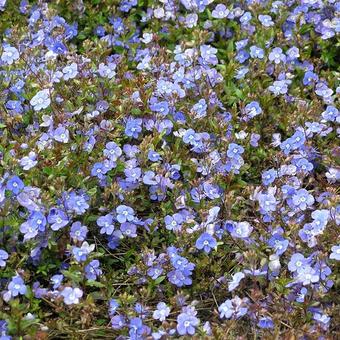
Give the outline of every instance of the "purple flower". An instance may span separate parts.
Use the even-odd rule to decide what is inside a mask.
[[[217,247],[217,242],[215,238],[211,235],[209,233],[205,232],[206,233],[201,234],[199,238],[196,241],[196,248],[202,250],[202,249],[207,253],[209,253],[213,248]]]
[[[88,228],[77,221],[72,224],[70,232],[70,236],[74,239],[78,241],[84,241],[86,238],[88,230]]]
[[[153,313],[153,318],[162,322],[165,321],[166,317],[170,314],[170,310],[171,310],[164,302],[160,302],[157,304],[157,308]]]
[[[74,304],[78,304],[79,303],[79,299],[83,296],[83,292],[80,288],[65,287],[60,294],[64,299],[64,303],[68,305]]]
[[[194,335],[197,327],[199,323],[199,319],[194,316],[195,315],[191,315],[184,313],[182,313],[178,315],[177,320],[177,331],[179,335]]]
[[[19,193],[25,186],[22,180],[17,176],[13,176],[8,180],[6,185],[6,189],[10,191],[16,195],[19,194]]]
[[[117,218],[117,219],[119,223],[123,223],[127,221],[133,221],[135,218],[134,214],[134,210],[132,208],[125,205],[120,205],[116,208]]]

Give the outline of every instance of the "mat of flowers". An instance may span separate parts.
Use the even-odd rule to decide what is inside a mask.
[[[0,0],[0,339],[212,339],[340,339],[340,236],[340,201],[339,196],[340,164],[339,129],[340,59],[340,3],[335,0],[242,0],[238,1],[190,0],[83,0],[34,1]]]

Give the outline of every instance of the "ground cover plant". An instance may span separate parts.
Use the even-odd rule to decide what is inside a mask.
[[[340,243],[339,164],[339,58],[340,3],[333,0],[293,0],[277,1],[255,0],[226,1],[202,0],[80,0],[34,1],[0,0],[0,339],[255,339],[335,339],[340,337],[339,278]]]

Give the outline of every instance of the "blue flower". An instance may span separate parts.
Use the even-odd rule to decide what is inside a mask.
[[[275,180],[277,176],[277,171],[275,169],[271,169],[262,173],[262,183],[267,186],[273,183]]]
[[[317,83],[319,79],[318,75],[315,73],[311,71],[308,71],[304,74],[303,83],[305,86]]]
[[[299,189],[292,197],[292,201],[293,205],[301,210],[306,210],[309,206],[313,205],[314,201],[315,201],[313,196],[305,189]]]
[[[108,168],[102,163],[98,162],[94,164],[91,170],[91,176],[98,177],[99,179],[103,179],[105,177],[104,175],[108,172]]]
[[[77,261],[80,262],[84,262],[87,260],[87,256],[94,250],[95,246],[93,243],[93,245],[89,245],[87,242],[83,242],[81,246],[82,247],[75,247],[75,245],[72,249],[72,253]]]
[[[195,118],[201,118],[205,116],[206,116],[207,106],[205,99],[200,99],[198,103],[195,104],[192,108],[192,112],[196,113],[195,114]]]
[[[307,266],[302,267],[297,273],[296,281],[301,283],[304,285],[310,285],[311,283],[315,283],[319,281],[320,278],[318,272],[310,266],[309,265],[305,265]]]
[[[115,228],[114,225],[113,221],[113,217],[111,214],[107,214],[107,215],[99,217],[96,222],[99,227],[101,227],[100,229],[100,233],[103,234],[112,235],[113,232]]]
[[[77,76],[78,72],[77,64],[75,63],[70,64],[72,65],[68,65],[63,68],[62,71],[64,75],[63,77],[65,81],[75,78]]]
[[[217,245],[216,239],[211,235],[210,234],[205,232],[206,233],[201,234],[199,238],[196,241],[196,248],[202,250],[202,249],[207,253],[209,253],[211,250],[212,249],[216,247]]]
[[[51,229],[55,231],[56,231],[66,226],[69,222],[69,220],[66,214],[66,213],[59,209],[55,208],[51,208],[49,212],[49,214],[47,218],[48,223],[51,224]]]
[[[126,326],[126,319],[124,315],[116,315],[112,317],[111,322],[111,327],[114,329],[120,329]]]
[[[260,318],[257,325],[261,328],[264,329],[272,329],[274,328],[274,324],[272,319],[269,317],[264,317]]]
[[[63,196],[65,200],[65,206],[68,212],[73,212],[78,215],[80,215],[84,214],[89,207],[89,205],[87,201],[88,197],[85,196],[87,195],[82,194],[78,195],[73,191],[68,194],[64,194]]]
[[[64,298],[64,303],[68,305],[74,304],[78,304],[79,303],[79,299],[83,296],[83,291],[80,289],[78,288],[66,287],[61,291],[60,295]]]
[[[22,166],[23,170],[29,170],[35,166],[38,162],[37,163],[36,157],[37,157],[35,152],[31,151],[28,156],[24,156],[24,157],[20,159],[19,164],[20,162],[20,166]]]
[[[157,304],[157,308],[153,313],[153,318],[162,322],[165,321],[166,317],[170,314],[170,310],[171,310],[164,302],[160,302]]]
[[[116,161],[122,154],[122,151],[120,147],[114,142],[108,142],[106,145],[106,147],[102,153],[112,161]]]
[[[307,263],[307,261],[304,256],[300,253],[297,253],[293,254],[288,264],[288,269],[292,272],[298,271],[300,268],[304,267]]]
[[[50,93],[48,89],[46,89],[39,91],[30,101],[30,103],[33,107],[35,111],[39,111],[46,108],[50,105],[51,101],[50,97]]]
[[[138,138],[139,134],[142,130],[142,119],[138,118],[136,119],[132,118],[128,118],[127,123],[126,121],[125,132],[126,136],[134,138]]]
[[[10,191],[16,195],[23,189],[24,189],[25,186],[22,180],[17,176],[13,176],[8,180],[6,185],[6,189]]]
[[[102,274],[102,270],[100,268],[100,264],[98,260],[92,260],[90,263],[85,266],[85,275],[88,280],[96,280],[98,276],[99,276]]]
[[[112,63],[110,63],[107,65],[103,64],[105,63],[100,63],[99,65],[98,72],[100,75],[100,76],[108,78],[108,79],[112,79],[116,74],[115,70],[116,68],[116,64]]]
[[[63,143],[68,143],[69,139],[69,131],[64,127],[60,125],[60,126],[56,128],[53,133],[53,138],[57,141]]]
[[[169,215],[165,216],[164,220],[165,222],[166,229],[170,230],[177,231],[181,229],[181,226],[184,221],[184,220],[181,214],[177,213],[175,213],[175,214],[171,216]]]
[[[112,317],[116,312],[119,306],[119,304],[117,300],[115,299],[110,299],[109,304],[109,315]]]
[[[267,15],[259,15],[258,18],[261,23],[264,27],[270,27],[274,25],[274,23],[271,16]]]
[[[86,238],[88,230],[88,228],[77,221],[72,224],[70,232],[70,236],[74,239],[78,241],[84,241]]]
[[[230,233],[232,237],[237,238],[248,238],[250,235],[253,229],[253,227],[247,222],[239,222],[235,224],[229,224],[227,228]]]
[[[224,4],[217,4],[215,8],[212,12],[212,17],[215,18],[219,19],[226,18],[230,12],[226,7]]]
[[[56,274],[51,277],[51,281],[53,284],[53,289],[58,289],[60,286],[64,278],[65,277],[61,274]]]
[[[329,257],[330,259],[334,259],[335,260],[340,261],[340,245],[336,245],[331,248],[332,252]]]
[[[158,153],[153,150],[149,150],[148,153],[148,159],[153,162],[157,162],[161,160],[162,160],[162,158],[159,153]]]
[[[278,204],[278,202],[273,194],[259,194],[258,197],[259,205],[260,203],[261,212],[261,214],[263,210],[263,213],[268,214],[275,211]]]
[[[67,48],[66,47],[62,42],[58,41],[56,41],[51,47],[52,51],[57,54],[65,54],[67,52]]]
[[[15,297],[19,295],[19,294],[22,295],[26,294],[27,290],[27,288],[22,278],[18,275],[17,275],[13,277],[12,278],[8,286],[8,291],[10,295],[10,297]]]
[[[177,320],[177,326],[176,328],[179,335],[194,335],[197,327],[199,323],[199,319],[192,315],[190,315],[186,313],[182,313],[178,315]]]
[[[269,56],[269,60],[275,62],[273,63],[278,64],[282,62],[285,63],[286,59],[286,57],[283,53],[281,48],[277,47],[270,52]]]
[[[263,49],[256,46],[251,46],[250,49],[250,56],[253,58],[263,59],[264,57],[264,51]]]
[[[13,62],[19,59],[19,52],[15,47],[9,46],[5,46],[2,53],[1,57],[1,61],[9,65],[13,64]]]
[[[117,219],[119,223],[123,223],[127,221],[133,221],[135,218],[134,214],[134,210],[130,207],[125,205],[120,205],[116,208],[117,218]]]
[[[234,274],[231,281],[229,282],[228,287],[228,291],[230,292],[237,288],[239,285],[242,279],[245,278],[245,274],[242,272],[238,272]]]
[[[236,158],[243,154],[244,150],[245,149],[241,146],[235,143],[231,143],[228,145],[227,156],[230,158]]]
[[[135,224],[127,222],[123,222],[120,227],[120,232],[121,230],[122,234],[128,237],[133,237],[131,238],[137,237],[136,230],[137,232],[137,228]]]
[[[243,316],[247,313],[248,309],[247,306],[248,300],[246,299],[242,299],[237,296],[236,296],[232,299],[227,300],[219,306],[218,310],[220,314],[220,318],[224,318],[228,319],[232,318],[237,319]]]
[[[38,233],[38,225],[31,222],[32,221],[29,221],[22,223],[20,227],[20,232],[24,234],[24,241],[26,241],[35,237]]]
[[[0,250],[0,267],[4,268],[6,265],[6,260],[7,260],[9,256],[7,252],[5,250],[1,249]]]
[[[289,244],[289,241],[287,240],[281,235],[277,233],[275,233],[268,241],[268,245],[274,249],[276,255],[281,255],[286,251]]]

